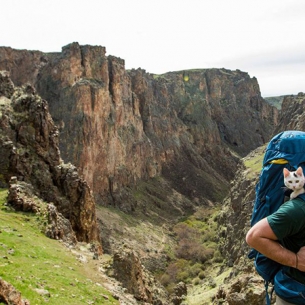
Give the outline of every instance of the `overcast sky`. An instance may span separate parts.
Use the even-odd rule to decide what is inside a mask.
[[[1,14],[1,23],[0,46],[7,46],[18,49],[39,50],[45,52],[60,52],[62,47],[72,42],[81,44],[100,45],[106,47],[106,55],[112,55],[124,59],[126,69],[141,68],[151,73],[159,74],[171,71],[199,68],[225,68],[233,70],[239,69],[258,79],[262,96],[275,96],[305,92],[305,0],[126,0],[0,0]]]

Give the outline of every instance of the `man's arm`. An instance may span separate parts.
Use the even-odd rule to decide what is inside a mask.
[[[304,247],[300,248],[299,252],[297,253],[298,257],[298,268],[299,270],[304,272],[305,270],[305,245]]]
[[[267,257],[283,265],[295,268],[297,263],[299,271],[305,271],[305,247],[302,247],[297,254],[297,258],[295,253],[281,246],[277,240],[276,236],[272,230],[266,218],[264,218],[253,226],[248,232],[246,236],[246,241],[248,245]]]

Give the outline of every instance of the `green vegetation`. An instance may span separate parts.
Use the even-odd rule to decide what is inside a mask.
[[[196,213],[192,215],[183,221],[175,225],[173,229],[177,239],[177,245],[174,251],[174,255],[165,272],[160,278],[161,283],[166,287],[169,292],[172,292],[175,286],[178,282],[183,281],[194,286],[199,285],[207,284],[207,290],[215,288],[215,283],[212,279],[213,273],[221,267],[224,260],[217,248],[217,241],[218,237],[217,230],[217,224],[216,217],[219,212],[217,208],[203,208],[198,209]]]
[[[213,304],[212,299],[215,295],[220,287],[224,282],[225,278],[227,278],[232,270],[231,268],[227,268],[225,272],[219,272],[219,268],[213,268],[213,265],[207,273],[206,271],[206,277],[205,281],[201,281],[197,279],[196,284],[188,288],[188,295],[185,303],[189,305],[208,305]]]
[[[101,280],[89,265],[81,263],[73,253],[65,246],[61,242],[47,238],[40,230],[41,220],[37,215],[12,211],[4,205],[6,197],[7,191],[2,189],[0,192],[0,277],[11,284],[22,294],[22,298],[30,300],[31,305],[40,305],[46,303],[50,305],[67,305],[71,304],[75,305],[92,304],[119,304],[101,285]],[[42,289],[48,292],[44,295],[39,294],[36,289]]]
[[[153,77],[155,79],[157,79],[162,80],[160,79],[168,81],[167,76],[166,78],[166,74],[154,74]]]
[[[142,183],[133,194],[137,201],[141,201],[144,206],[137,206],[140,210],[148,205],[153,214],[148,215],[140,213],[139,219],[131,215],[110,207],[97,207],[97,214],[107,216],[102,218],[106,228],[111,228],[111,234],[113,238],[120,240],[122,233],[125,240],[136,240],[145,252],[157,257],[161,254],[167,257],[168,261],[160,264],[155,271],[155,275],[171,294],[178,282],[184,281],[192,292],[188,298],[196,291],[196,299],[189,300],[187,304],[200,304],[215,294],[215,290],[220,282],[221,272],[224,268],[225,261],[218,249],[219,237],[217,226],[217,217],[220,207],[201,207],[193,214],[182,219],[172,227],[173,222],[168,226],[160,226],[162,222],[158,213],[163,212],[163,216],[171,214],[172,220],[180,215],[171,205],[165,206],[166,199],[169,195],[163,181],[164,190],[159,187],[160,180],[156,178],[149,183]],[[7,190],[0,190],[0,277],[10,283],[21,293],[23,298],[29,300],[32,305],[48,303],[54,305],[61,304],[119,304],[103,287],[101,278],[95,267],[96,262],[82,263],[77,258],[63,243],[48,238],[41,232],[46,223],[44,213],[37,215],[29,213],[15,212],[4,205]],[[40,295],[36,289],[43,289],[48,291],[49,295]]]
[[[266,147],[266,145],[265,145],[261,147],[252,152],[251,155],[248,156],[243,159],[244,164],[247,168],[247,178],[250,179],[258,177],[262,169],[263,163],[264,154]]]
[[[141,202],[141,208],[139,205],[137,209],[138,211],[142,210],[137,216],[137,220],[146,220],[150,222],[154,223],[154,225],[162,224],[164,221],[164,219],[169,219],[174,220],[181,216],[181,211],[178,209],[174,209],[172,204],[171,206],[168,201],[171,195],[172,191],[163,178],[159,177],[155,177],[147,181],[141,181],[137,186],[137,188],[132,191],[132,196],[136,202]],[[149,216],[144,216],[148,213],[149,211]]]
[[[137,210],[130,214],[123,213],[116,208],[97,206],[97,216],[102,219],[104,224],[111,231],[101,231],[111,235],[112,239],[119,240],[124,236],[125,241],[136,241],[138,250],[144,251],[152,258],[166,257],[166,261],[161,261],[152,268],[155,277],[162,283],[169,293],[173,293],[177,284],[181,281],[187,283],[189,289],[196,292],[196,300],[192,300],[192,304],[202,305],[203,300],[209,300],[215,293],[223,279],[220,274],[226,269],[225,262],[218,248],[220,235],[217,220],[221,206],[211,207],[201,207],[191,215],[185,215],[182,219],[181,214],[173,217],[176,212],[171,204],[166,203],[166,199],[171,195],[161,178],[157,178],[141,183],[134,191],[132,195],[138,203]],[[141,215],[140,211],[146,208],[148,212]],[[168,225],[163,225],[166,217]],[[176,223],[177,217],[180,217],[180,222]],[[159,186],[163,184],[163,189]]]

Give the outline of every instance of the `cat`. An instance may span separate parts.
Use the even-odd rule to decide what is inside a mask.
[[[297,167],[299,168],[295,171],[289,171],[289,170],[285,168],[283,169],[284,179],[284,183],[287,188],[293,191],[290,195],[290,199],[294,199],[295,198],[299,195],[304,193],[305,191],[303,187],[305,183],[305,178],[304,176],[302,167]]]

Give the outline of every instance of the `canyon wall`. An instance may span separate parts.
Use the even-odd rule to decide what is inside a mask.
[[[0,48],[0,70],[7,70],[16,86],[29,82],[44,99],[48,101],[51,115],[59,130],[61,156],[65,162],[71,162],[79,168],[90,186],[98,203],[121,206],[126,199],[125,193],[141,181],[160,176],[164,177],[172,187],[195,202],[218,201],[222,199],[229,186],[229,180],[233,178],[239,158],[268,140],[278,120],[278,113],[276,109],[268,105],[261,97],[257,79],[239,70],[234,71],[223,69],[206,69],[171,72],[161,75],[153,75],[141,69],[126,71],[123,59],[112,56],[106,56],[106,48],[99,46],[81,46],[76,42],[62,48],[60,53],[45,53],[37,51],[16,50],[4,47]]]

